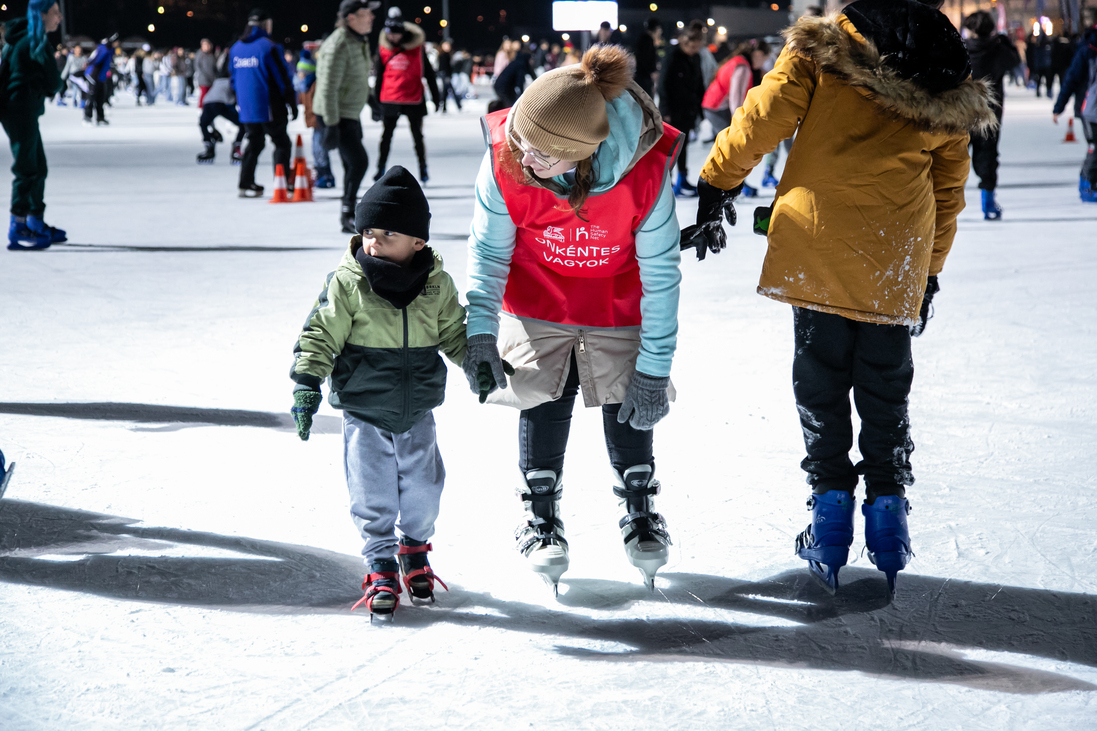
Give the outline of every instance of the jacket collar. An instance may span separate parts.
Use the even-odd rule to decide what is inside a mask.
[[[967,78],[954,88],[937,93],[932,93],[912,79],[901,77],[871,41],[864,37],[844,14],[822,18],[802,18],[785,32],[788,51],[810,60],[823,72],[844,80],[896,117],[907,120],[927,131],[949,133],[984,132],[994,128],[998,122],[990,105],[991,95],[984,81]]]

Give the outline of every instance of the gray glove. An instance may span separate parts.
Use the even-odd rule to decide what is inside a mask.
[[[504,368],[504,363],[499,353],[496,336],[489,334],[478,334],[467,338],[467,349],[462,367],[473,393],[481,393],[481,365],[485,365],[495,383],[487,385],[487,392],[495,391],[495,387],[502,389],[507,389],[506,374]]]
[[[667,391],[669,384],[669,377],[652,377],[636,370],[627,388],[617,419],[619,423],[629,423],[632,428],[639,430],[651,430],[655,424],[668,414],[670,409]]]

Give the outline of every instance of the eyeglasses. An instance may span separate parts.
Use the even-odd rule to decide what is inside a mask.
[[[531,156],[538,165],[544,168],[549,168],[561,162],[561,158],[548,157],[539,151],[523,146],[516,136],[511,135],[511,139],[517,148],[525,155]]]

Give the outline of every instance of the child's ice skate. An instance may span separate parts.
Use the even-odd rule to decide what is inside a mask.
[[[417,599],[435,602],[434,587],[435,580],[448,592],[448,585],[434,574],[429,564],[427,553],[432,550],[432,545],[427,542],[416,541],[407,537],[401,538],[397,556],[404,584],[407,588],[413,605]]]
[[[863,503],[862,512],[865,517],[865,539],[870,561],[887,576],[889,594],[893,598],[895,594],[896,576],[897,572],[903,570],[913,554],[911,550],[907,518],[911,508],[908,500],[895,496],[884,496],[876,498],[873,504]]]
[[[352,608],[352,612],[364,603],[371,614],[371,624],[374,616],[381,616],[391,618],[399,604],[399,595],[402,591],[399,580],[399,567],[396,558],[374,560],[362,586],[365,594]]]
[[[532,470],[525,475],[524,484],[515,492],[523,502],[527,519],[515,531],[516,549],[525,556],[534,572],[539,573],[552,588],[554,595],[558,594],[558,582],[569,566],[568,544],[564,536],[564,525],[559,519],[559,502],[562,492],[562,484],[553,470]]]
[[[835,490],[817,495],[813,494],[806,503],[812,514],[812,522],[796,539],[796,555],[808,561],[810,574],[831,595],[835,594],[839,586],[838,575],[839,569],[847,563],[849,548],[853,540],[853,514],[855,502],[850,492]]]
[[[660,492],[660,483],[653,479],[653,467],[649,465],[638,465],[627,469],[619,476],[615,471],[616,482],[614,493],[621,501],[621,506],[625,508],[627,514],[618,522],[624,539],[626,555],[630,562],[639,569],[648,588],[654,591],[654,580],[657,570],[668,562],[670,540],[663,517],[654,511],[653,497]]]

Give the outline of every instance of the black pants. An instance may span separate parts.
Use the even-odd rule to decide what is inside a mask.
[[[38,116],[10,113],[3,120],[2,125],[9,138],[13,160],[11,168],[13,175],[10,213],[16,216],[34,215],[42,218],[45,209],[44,196],[44,189],[48,171],[48,167],[38,123]]]
[[[452,84],[452,75],[442,76],[442,90],[441,94],[442,100],[442,112],[447,111],[447,100],[451,95],[458,109],[462,110],[461,100]]]
[[[344,169],[344,189],[342,203],[343,209],[353,211],[357,201],[357,196],[361,183],[367,172],[369,163],[368,155],[362,144],[363,132],[360,121],[353,119],[339,119],[339,143],[338,150]]]
[[[98,122],[104,121],[104,107],[107,97],[107,82],[89,81],[89,90],[84,110],[84,117],[85,121],[91,121],[94,110],[97,123]]]
[[[909,457],[915,446],[911,440],[907,403],[913,377],[910,333],[906,326],[863,323],[832,314],[794,307],[795,353],[793,363],[793,387],[808,455],[801,464],[816,495],[832,490],[854,491],[859,475],[864,475],[868,502],[885,495],[905,496],[904,486],[914,483]],[[848,456],[853,444],[850,397],[850,389],[862,424],[858,443],[863,460],[855,467]]]
[[[691,116],[687,119],[683,116],[674,116],[673,126],[681,132],[683,141],[677,161],[677,170],[683,176],[688,178],[687,159],[687,154],[689,143],[689,138],[696,122],[695,117]]]
[[[383,131],[378,154],[378,172],[383,172],[386,167],[393,135],[400,116],[405,116],[408,120],[419,165],[420,177],[427,172],[425,146],[422,129],[423,115],[420,105],[414,105],[393,114],[387,110],[383,119]]]
[[[1088,151],[1081,170],[1081,176],[1087,179],[1093,187],[1097,188],[1097,125],[1092,124],[1082,119],[1081,122],[1083,133],[1088,145]]]
[[[199,125],[202,132],[203,141],[208,143],[214,141],[212,133],[214,121],[219,115],[238,127],[235,143],[241,143],[245,135],[245,128],[240,124],[238,114],[235,106],[219,102],[205,102],[200,116]]]
[[[579,372],[573,353],[570,365],[570,370],[563,393],[559,399],[522,411],[519,420],[519,467],[524,475],[532,470],[546,469],[553,470],[558,476],[562,473],[573,408],[579,388]],[[602,405],[605,440],[612,467],[620,473],[631,467],[646,464],[653,465],[653,430],[634,430],[629,424],[619,424],[617,419],[621,404]]]
[[[255,183],[255,172],[259,156],[265,146],[265,137],[269,135],[274,146],[273,163],[276,171],[278,165],[282,164],[287,176],[287,182],[291,180],[293,172],[290,168],[290,161],[292,144],[286,130],[287,124],[285,117],[266,123],[244,123],[247,143],[244,149],[239,180],[239,188],[246,188]]]

